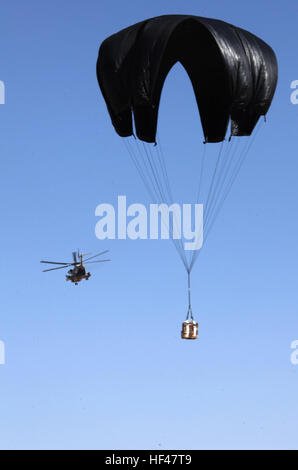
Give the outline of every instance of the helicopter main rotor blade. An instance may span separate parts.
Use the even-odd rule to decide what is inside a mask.
[[[99,260],[93,261],[89,261],[83,264],[89,264],[98,263],[112,261],[109,259],[105,259],[107,260]]]
[[[43,260],[39,262],[42,263],[53,264],[60,265],[69,265],[69,263],[57,262],[52,262]]]
[[[102,252],[92,256],[93,257],[90,257],[84,260],[85,262],[90,260],[98,256],[100,256],[110,251],[108,250],[106,250]]]
[[[73,265],[73,263],[71,264],[69,264],[65,266],[61,266],[54,268],[47,269],[42,271],[42,272],[46,272],[60,269],[63,269]]]

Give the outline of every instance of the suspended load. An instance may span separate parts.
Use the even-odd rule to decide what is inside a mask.
[[[242,153],[238,151],[238,137],[250,138],[260,117],[265,116],[271,104],[276,88],[278,71],[275,53],[269,45],[250,32],[219,20],[189,15],[164,15],[143,21],[126,28],[104,40],[100,47],[97,64],[97,79],[113,125],[117,134],[122,137],[131,158],[151,197],[155,202],[168,204],[173,202],[166,166],[157,131],[158,114],[161,94],[165,80],[171,68],[178,62],[182,64],[191,81],[201,121],[204,143],[213,143],[220,146],[213,170],[205,173],[211,175],[204,207],[204,242],[236,178],[251,145],[250,140]],[[171,237],[187,272],[189,299],[188,316],[191,311],[190,298],[190,274],[199,254],[195,250],[188,259],[181,241]],[[192,315],[183,323],[182,338],[195,339],[198,335],[198,325],[193,319]],[[204,145],[201,158],[201,170],[197,173],[199,190],[205,177],[204,166],[210,159],[205,158],[206,148],[210,145]],[[183,123],[181,119],[181,136],[175,134],[175,138],[183,137]],[[230,129],[229,140],[224,143],[229,125]],[[135,143],[130,143],[129,136],[134,136]],[[177,105],[177,115],[181,111]]]
[[[182,329],[181,334],[182,339],[197,339],[198,337],[198,323],[193,319],[189,319],[191,320],[185,320],[182,325]]]

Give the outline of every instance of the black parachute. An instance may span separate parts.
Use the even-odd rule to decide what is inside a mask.
[[[243,164],[259,128],[252,133],[261,115],[265,116],[271,104],[277,83],[277,62],[273,49],[262,40],[249,32],[219,20],[187,15],[166,15],[143,21],[120,31],[104,40],[99,50],[97,65],[97,78],[115,130],[121,137],[136,168],[153,201],[158,203],[166,202],[169,207],[174,201],[164,156],[157,129],[157,122],[161,93],[168,72],[179,61],[186,71],[192,84],[202,124],[204,143],[214,143],[215,154],[206,156],[206,149],[210,145],[204,145],[195,160],[200,166],[192,173],[198,177],[196,203],[204,202],[204,243]],[[190,274],[200,252],[196,247],[188,257],[181,239],[177,239],[172,235],[171,239],[186,269],[188,276],[188,315],[193,319],[190,298]],[[173,216],[172,227],[179,228],[180,219]],[[230,123],[230,139],[224,140]],[[240,149],[239,141],[243,140],[244,146]],[[138,136],[132,143],[130,136]],[[181,121],[181,135],[184,127]],[[231,136],[243,136],[235,139]]]
[[[164,81],[171,67],[178,61],[184,66],[191,80],[199,109],[204,134],[206,142],[221,142],[225,137],[228,124],[231,118],[231,134],[235,136],[247,136],[251,134],[260,116],[266,114],[271,103],[277,83],[277,62],[273,50],[262,40],[249,32],[222,21],[187,15],[164,15],[135,24],[107,38],[100,47],[97,65],[97,77],[115,129],[120,136],[125,137],[133,134],[132,112],[138,138],[147,142],[155,142],[159,102]]]

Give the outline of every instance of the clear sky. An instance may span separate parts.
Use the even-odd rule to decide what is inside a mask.
[[[0,78],[6,86],[6,104],[0,106],[1,295],[0,312],[0,340],[5,341],[6,365],[0,365],[0,448],[135,449],[298,448],[298,367],[290,363],[291,341],[298,339],[297,238],[298,165],[297,146],[298,107],[290,103],[290,83],[298,78],[298,3],[291,1],[275,2],[264,0],[241,2],[234,0],[164,0],[157,2],[108,0],[26,1],[3,2],[0,9]],[[146,18],[169,13],[183,13],[219,18],[249,30],[267,41],[276,52],[279,64],[279,83],[271,109],[246,162],[193,271],[193,309],[200,326],[199,341],[188,342],[180,340],[180,329],[186,313],[186,277],[184,269],[170,241],[140,240],[99,241],[95,236],[95,207],[102,202],[115,203],[118,195],[126,195],[129,203],[148,203],[148,197],[119,137],[115,134],[98,88],[95,71],[98,48],[104,38],[124,27]],[[174,181],[188,192],[187,170],[194,175],[191,165],[201,148],[201,129],[189,80],[181,67],[175,65],[166,82],[161,104],[160,129],[165,135],[165,150]],[[110,250],[112,263],[93,265],[91,279],[76,286],[64,282],[64,272],[41,273],[40,259],[68,260],[77,247],[84,251]]]

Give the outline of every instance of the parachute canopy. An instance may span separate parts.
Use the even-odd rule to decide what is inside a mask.
[[[206,142],[220,142],[224,140],[229,122],[231,119],[231,134],[235,136],[250,136],[260,116],[266,114],[273,98],[277,81],[277,62],[273,49],[262,40],[249,32],[219,20],[187,15],[165,15],[143,21],[127,28],[107,38],[100,47],[97,68],[98,81],[116,131],[122,138],[133,135],[133,117],[138,138],[146,142],[155,142],[159,104],[162,89],[166,76],[174,64],[179,61],[187,72],[192,83],[200,115]]]

